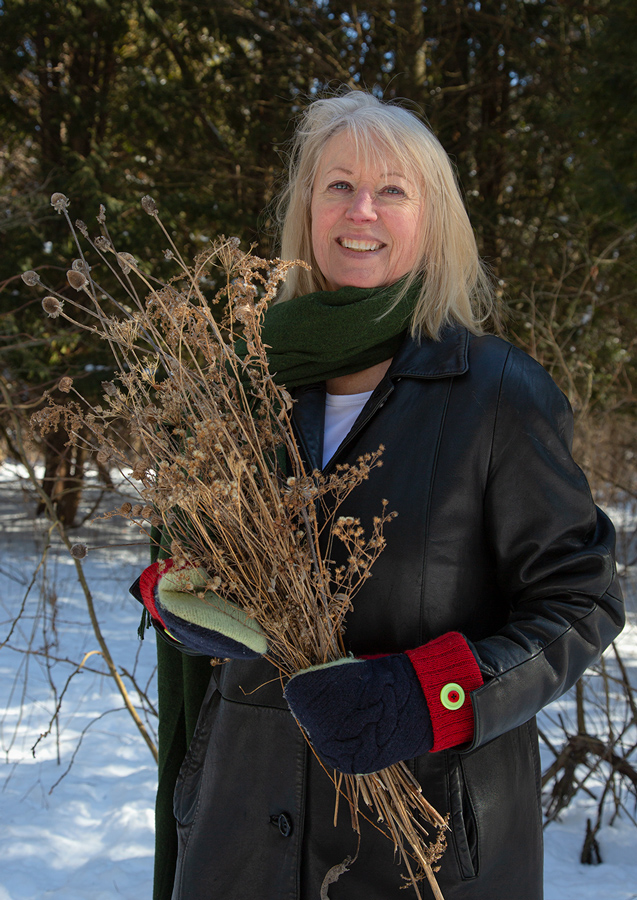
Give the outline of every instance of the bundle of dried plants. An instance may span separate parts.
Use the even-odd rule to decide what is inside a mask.
[[[149,196],[142,200],[143,209],[156,220],[170,246],[164,256],[174,261],[179,273],[167,284],[145,273],[131,254],[117,250],[108,232],[103,207],[98,216],[102,234],[92,240],[84,222],[71,223],[66,196],[54,193],[51,205],[66,217],[79,253],[66,277],[78,300],[50,291],[41,303],[46,313],[90,330],[109,342],[118,372],[114,380],[104,384],[103,405],[91,406],[66,377],[57,387],[72,395],[65,405],[53,401],[33,418],[40,434],[63,426],[72,439],[90,448],[100,464],[116,465],[127,474],[138,500],[110,513],[126,516],[144,529],[158,528],[176,564],[198,566],[207,573],[208,585],[192,590],[204,604],[206,589],[239,606],[260,625],[267,637],[269,658],[284,680],[305,667],[344,657],[343,623],[385,542],[382,529],[395,515],[382,500],[370,534],[365,534],[358,519],[338,515],[343,500],[381,463],[382,447],[327,476],[306,468],[293,433],[290,394],[272,378],[261,333],[261,321],[283,278],[294,263],[262,260],[240,250],[237,239],[219,239],[187,266],[160,221],[156,205]],[[331,774],[337,793],[349,803],[353,826],[359,834],[360,799],[392,841],[419,898],[418,882],[426,876],[436,898],[442,898],[433,870],[445,847],[446,820],[431,807],[406,765],[402,763],[364,777]],[[98,282],[78,240],[79,231],[100,259],[95,269],[109,270],[120,284],[125,300],[118,300]],[[335,539],[346,546],[346,563],[337,567],[330,562]],[[124,421],[132,441],[124,447],[112,424]],[[328,872],[323,892],[348,867],[343,863]],[[45,288],[34,271],[23,274],[25,282]],[[235,342],[240,333],[245,341],[239,353]]]

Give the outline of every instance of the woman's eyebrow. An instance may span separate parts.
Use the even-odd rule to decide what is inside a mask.
[[[401,178],[407,181],[411,182],[411,179],[402,172],[388,172],[386,173],[381,173],[379,177],[385,178],[389,178],[396,177]],[[328,170],[325,174],[329,175],[334,172],[340,172],[349,175],[355,174],[350,170],[343,167],[338,166],[334,166]]]

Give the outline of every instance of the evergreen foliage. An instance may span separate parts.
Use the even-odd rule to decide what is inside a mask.
[[[0,3],[0,229],[0,315],[3,364],[23,390],[38,390],[67,374],[101,378],[99,366],[109,365],[105,349],[41,316],[41,295],[18,279],[24,269],[36,269],[47,282],[66,291],[64,274],[74,253],[63,222],[49,205],[50,193],[59,190],[73,199],[72,214],[89,222],[104,202],[118,248],[132,252],[160,275],[167,275],[162,251],[138,202],[145,193],[153,195],[178,245],[191,255],[216,234],[237,235],[264,256],[276,253],[269,205],[283,169],[281,155],[293,115],[321,90],[361,86],[391,98],[406,98],[430,123],[456,163],[480,245],[511,308],[511,335],[550,367],[581,415],[617,408],[617,415],[632,414],[635,342],[634,285],[637,164],[634,153],[637,13],[633,0],[479,0],[379,0],[366,6],[344,0],[215,0],[204,5],[186,0],[128,0],[114,5],[102,0],[5,0]]]

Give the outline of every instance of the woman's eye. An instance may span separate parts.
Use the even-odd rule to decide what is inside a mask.
[[[331,188],[329,189],[342,190],[346,190],[350,188],[350,185],[346,182],[335,182],[337,183],[332,183],[329,187]]]
[[[398,187],[394,186],[386,186],[383,190],[384,193],[396,196],[404,196],[405,192],[404,190]]]

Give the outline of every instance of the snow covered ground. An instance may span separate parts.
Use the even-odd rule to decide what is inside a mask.
[[[46,521],[33,519],[34,500],[22,491],[19,468],[6,463],[0,470],[0,645],[6,641],[0,653],[0,744],[5,764],[0,770],[2,861],[0,868],[0,900],[118,900],[147,900],[151,899],[155,763],[111,681],[104,676],[105,664],[97,652],[87,658],[82,669],[66,684],[86,654],[97,649],[73,563],[55,535],[44,564],[41,556],[47,537]],[[595,821],[598,800],[581,791],[560,819],[546,827],[546,900],[637,900],[637,828],[626,813],[600,830],[598,838],[603,864],[585,867],[579,861],[587,817]],[[138,642],[139,607],[126,591],[147,559],[143,545],[91,551],[83,564],[105,637],[119,670],[126,670],[125,681],[150,730],[156,725],[148,703],[140,703],[135,685],[154,703],[154,638]],[[117,519],[82,528],[79,534],[91,545],[128,543],[139,538]],[[637,685],[637,619],[633,599],[631,621],[618,644],[633,683]],[[541,715],[541,727],[552,740],[559,741],[560,720],[573,719],[573,702],[570,696]],[[40,735],[49,731],[51,716],[62,698],[58,721],[31,752]],[[24,603],[23,616],[7,641],[13,619]],[[628,813],[635,817],[635,795],[625,797]],[[111,495],[102,506],[110,509],[122,502]],[[551,751],[543,749],[543,766],[553,761]],[[594,795],[599,791],[594,779],[587,784]],[[605,725],[600,711],[600,730]]]

